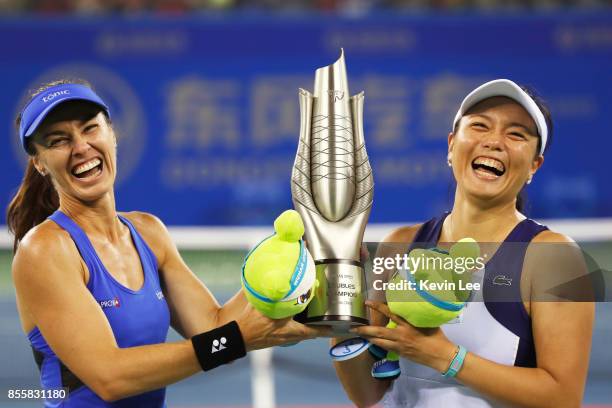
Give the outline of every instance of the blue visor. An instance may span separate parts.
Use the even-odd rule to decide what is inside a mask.
[[[49,88],[33,97],[30,101],[24,108],[21,114],[21,120],[19,132],[20,140],[23,148],[26,149],[26,138],[30,137],[35,131],[52,109],[64,102],[70,100],[84,100],[99,105],[106,113],[110,117],[108,106],[102,100],[92,89],[87,86],[79,84],[61,84]]]

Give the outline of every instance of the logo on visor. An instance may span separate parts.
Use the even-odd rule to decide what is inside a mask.
[[[105,67],[93,64],[71,63],[70,64],[54,66],[32,79],[25,89],[36,89],[42,84],[65,77],[88,78],[94,80],[93,84],[96,92],[109,107],[113,121],[113,127],[120,138],[118,145],[117,168],[122,169],[117,173],[116,185],[120,185],[142,166],[141,160],[146,144],[146,120],[142,102],[138,95],[129,82],[116,72]],[[65,98],[70,91],[66,89],[52,92],[48,91],[40,94],[43,103],[50,103],[57,99]],[[29,157],[24,153],[19,138],[11,138],[15,157],[25,166]],[[29,94],[24,94],[14,108],[21,109],[30,98]],[[17,109],[15,114],[19,113]]]
[[[51,101],[57,97],[63,95],[67,95],[71,92],[68,90],[63,90],[61,91],[57,91],[43,97],[42,100],[46,103]]]

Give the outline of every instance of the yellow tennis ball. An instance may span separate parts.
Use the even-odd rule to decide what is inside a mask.
[[[386,294],[388,306],[391,311],[403,318],[415,327],[431,328],[440,326],[458,316],[461,311],[451,311],[440,308],[424,299],[413,289],[395,289],[393,290],[387,289]],[[403,280],[399,275],[395,275],[390,282],[397,285]],[[461,305],[459,303],[453,302],[453,304]]]
[[[314,296],[316,285],[316,269],[311,255],[299,240],[304,232],[304,226],[300,216],[296,211],[289,210],[282,213],[274,222],[275,234],[269,237],[257,245],[248,255],[244,262],[242,283],[247,300],[258,310],[267,316],[276,319],[292,316],[303,311]],[[301,258],[302,250],[307,258]],[[301,264],[304,269],[297,269]],[[298,286],[292,287],[292,282]],[[305,260],[305,264],[298,263]],[[296,275],[297,271],[303,272]]]

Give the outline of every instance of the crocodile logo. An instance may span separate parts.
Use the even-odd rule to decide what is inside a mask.
[[[493,282],[494,285],[498,285],[502,286],[502,285],[506,286],[510,286],[512,282],[512,278],[508,278],[504,275],[498,275],[494,277]]]

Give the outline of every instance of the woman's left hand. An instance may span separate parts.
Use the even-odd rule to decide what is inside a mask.
[[[458,346],[451,343],[440,328],[417,328],[399,316],[391,312],[386,304],[378,302],[367,301],[366,305],[372,309],[384,315],[397,324],[396,328],[391,329],[386,327],[372,326],[362,326],[352,329],[351,332],[360,335],[372,343],[389,351],[393,351],[399,354],[400,356],[430,367],[440,372],[446,372]]]

